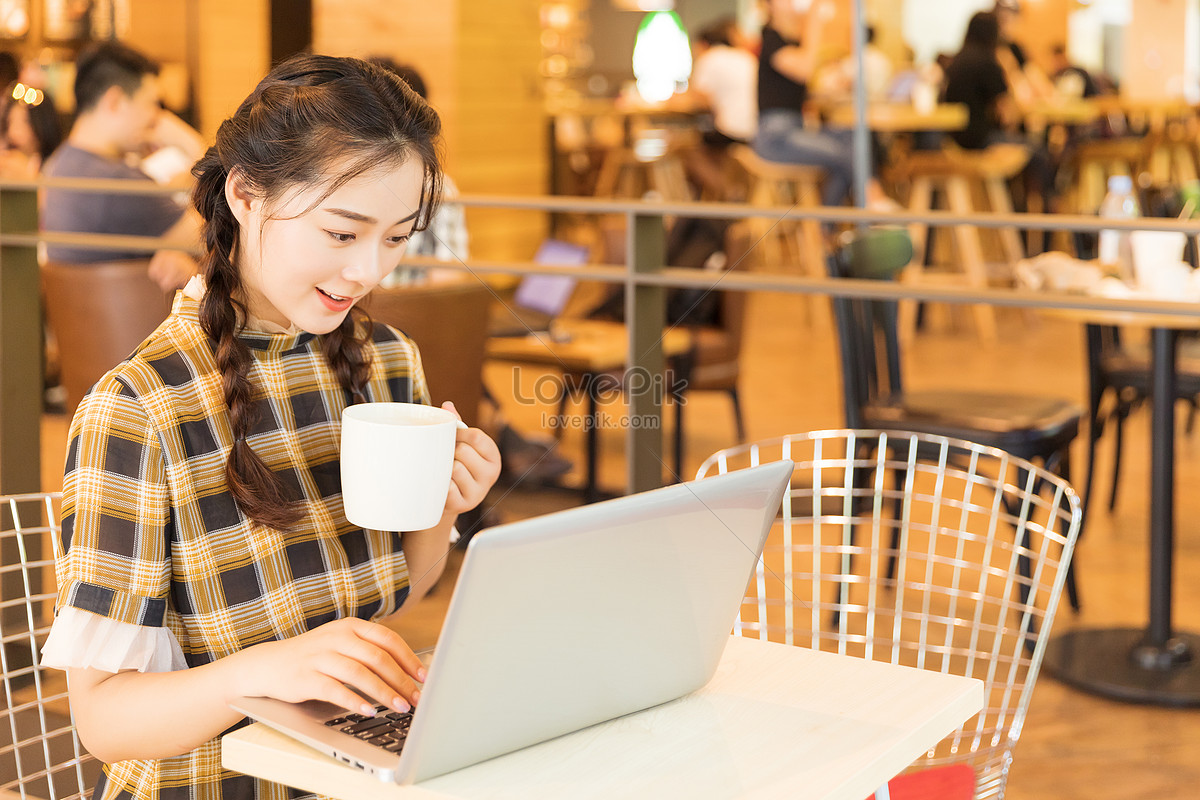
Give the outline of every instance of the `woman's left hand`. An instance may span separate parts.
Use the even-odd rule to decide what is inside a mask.
[[[455,516],[476,507],[482,501],[499,476],[501,468],[500,452],[495,442],[481,430],[475,427],[457,430],[452,480],[444,511],[447,516]],[[457,411],[452,402],[448,401],[441,406],[457,415]]]

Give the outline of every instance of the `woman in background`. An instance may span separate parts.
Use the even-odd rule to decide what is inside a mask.
[[[6,146],[0,165],[0,169],[6,178],[35,177],[40,171],[42,164],[63,140],[63,130],[60,118],[52,98],[42,90],[18,82],[9,86],[3,97],[7,101],[0,115],[0,126]]]

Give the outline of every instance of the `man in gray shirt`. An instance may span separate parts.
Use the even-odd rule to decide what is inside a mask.
[[[114,179],[150,181],[149,175],[126,161],[152,145],[176,145],[193,161],[204,152],[199,135],[160,109],[157,79],[158,66],[137,51],[115,42],[106,42],[86,49],[78,59],[75,86],[77,117],[67,141],[49,157],[42,172],[49,177]],[[197,246],[199,239],[199,217],[172,196],[83,192],[47,188],[42,219],[46,231],[158,236],[178,241],[183,249]],[[152,256],[148,273],[166,290],[181,287],[195,271],[195,262],[182,250],[160,250]],[[103,250],[51,245],[47,250],[50,260],[84,263],[146,257],[144,252]]]

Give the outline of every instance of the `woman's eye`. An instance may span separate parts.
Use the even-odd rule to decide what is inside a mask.
[[[354,241],[355,237],[354,234],[331,231],[326,231],[329,236],[335,241],[339,243],[348,243]]]
[[[410,236],[406,234],[407,235],[389,237],[387,241],[390,244],[394,246],[403,245],[409,240]]]

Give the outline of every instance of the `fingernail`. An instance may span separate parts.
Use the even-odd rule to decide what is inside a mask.
[[[412,697],[412,701],[415,705],[419,701],[421,694],[420,690],[414,690]]]
[[[370,704],[365,703],[360,706],[360,712],[365,716],[372,717],[376,716],[376,711],[374,706]]]
[[[427,678],[427,671],[423,668],[419,668],[416,675],[417,680],[422,683],[425,683]]]
[[[392,702],[392,705],[395,710],[401,713],[406,713],[411,711],[411,706],[400,697],[395,697]]]

